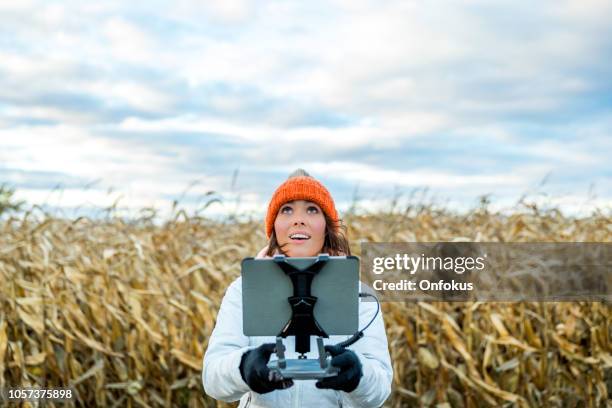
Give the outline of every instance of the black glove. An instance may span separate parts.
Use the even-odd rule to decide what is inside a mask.
[[[258,347],[243,354],[240,365],[240,372],[243,379],[247,384],[251,390],[261,394],[267,393],[277,389],[283,389],[291,387],[294,382],[290,379],[282,379],[275,376],[270,371],[267,365],[271,355],[275,349],[275,344],[271,343],[266,343]]]
[[[348,393],[356,389],[360,381],[361,376],[363,375],[362,366],[357,355],[352,351],[339,346],[331,345],[326,345],[324,349],[332,355],[331,365],[340,368],[340,372],[335,376],[322,379],[315,384],[317,388],[330,388],[335,390],[344,391]]]

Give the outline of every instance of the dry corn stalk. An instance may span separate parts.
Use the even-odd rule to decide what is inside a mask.
[[[0,222],[0,386],[74,386],[79,406],[230,406],[204,396],[200,380],[201,362],[225,288],[239,275],[240,259],[255,254],[266,243],[261,223],[217,223],[201,218],[182,218],[157,226],[145,221],[129,222],[116,219],[95,222],[86,218],[65,220],[48,217],[37,221],[30,216]],[[600,303],[478,303],[384,303],[383,308],[395,376],[392,396],[386,406],[482,407],[487,406],[603,406],[610,397],[612,379],[611,306]],[[354,253],[359,254],[358,241],[449,241],[458,238],[483,242],[588,241],[609,242],[612,235],[611,220],[603,215],[580,219],[567,218],[557,211],[507,216],[480,211],[461,216],[425,207],[398,214],[351,215],[345,220]]]

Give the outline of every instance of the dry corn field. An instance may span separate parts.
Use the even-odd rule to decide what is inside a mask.
[[[202,359],[225,288],[239,275],[241,258],[255,255],[265,242],[262,222],[217,222],[181,214],[160,226],[145,220],[109,220],[35,218],[29,213],[0,222],[0,387],[74,387],[76,406],[155,406],[222,407],[238,405],[219,403],[203,394],[201,380]],[[432,406],[437,408],[506,406],[529,407],[609,407],[612,388],[611,306],[604,303],[393,303],[382,304],[394,371],[393,391],[386,407]],[[461,238],[483,242],[611,242],[612,232],[611,218],[601,214],[579,219],[566,218],[557,211],[540,212],[537,208],[507,217],[480,209],[463,216],[426,207],[403,212],[346,216],[345,221],[354,254],[359,255],[359,242],[446,241]]]

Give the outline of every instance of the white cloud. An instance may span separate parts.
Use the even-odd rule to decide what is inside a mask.
[[[306,143],[312,146],[316,146],[319,151],[338,149],[346,149],[369,146],[374,147],[396,147],[399,141],[408,137],[398,132],[397,124],[391,123],[392,127],[376,126],[365,121],[354,125],[337,128],[330,128],[319,126],[305,126],[286,129],[263,125],[257,125],[237,124],[230,121],[213,118],[200,118],[192,116],[181,116],[159,120],[146,120],[135,118],[127,118],[119,125],[119,129],[126,131],[189,132],[201,132],[222,135],[228,139],[238,141],[242,140],[251,142],[261,146],[268,146],[272,147],[274,142],[281,140],[287,146],[302,146]],[[421,130],[425,126],[434,126],[436,118],[424,114],[423,123],[410,122],[403,130],[409,127]],[[407,121],[422,119],[418,117],[407,117]]]
[[[67,60],[63,58],[54,56],[44,57],[44,64],[40,63],[40,56],[35,55],[21,54],[14,51],[9,52],[0,50],[0,69],[11,78],[17,81],[26,80],[35,80],[37,85],[48,81],[48,77],[60,77],[67,76],[73,72],[73,61]],[[25,82],[20,85],[31,87],[31,83]]]
[[[360,182],[373,185],[430,186],[444,192],[460,187],[472,193],[495,191],[501,196],[537,183],[548,171],[568,177],[569,165],[582,175],[585,183],[605,176],[610,152],[610,119],[600,113],[609,101],[600,95],[610,82],[597,74],[610,71],[605,52],[610,47],[610,1],[597,0],[533,3],[470,1],[431,3],[396,1],[381,3],[363,0],[326,3],[290,2],[257,4],[244,0],[209,2],[182,0],[168,5],[156,3],[147,8],[118,1],[95,3],[0,2],[0,33],[12,41],[0,46],[0,159],[3,165],[28,171],[57,172],[88,179],[103,178],[106,186],[117,186],[135,197],[131,203],[154,202],[165,194],[176,194],[199,175],[183,166],[194,146],[168,146],[166,156],[150,144],[147,133],[165,134],[202,132],[218,135],[250,166],[269,171],[291,171],[296,159],[312,164],[309,169],[346,183]],[[443,136],[464,158],[442,157],[430,167],[408,168],[410,161],[372,162],[369,153],[394,152],[416,160],[410,141],[420,141],[419,147],[440,153],[447,146],[425,145],[429,137],[439,141]],[[487,174],[467,175],[460,163],[478,162],[478,155],[489,156]],[[156,120],[135,116],[118,123],[109,117],[122,109],[155,113]],[[255,186],[243,206],[254,210],[262,204]],[[99,137],[100,133],[122,131],[134,138],[130,141]],[[200,190],[221,189],[227,177],[218,176]],[[531,130],[528,144],[520,126],[535,124],[541,135]],[[37,120],[59,121],[59,126],[34,126],[27,123]],[[70,204],[85,198],[76,191],[66,191]],[[232,168],[200,168],[228,175]],[[345,125],[327,125],[338,117]],[[214,117],[206,106],[221,114]],[[34,190],[29,197],[39,199]],[[575,189],[577,180],[568,181]]]
[[[119,80],[117,81],[98,81],[84,85],[82,89],[87,89],[90,93],[103,100],[109,105],[115,105],[122,102],[133,108],[146,111],[155,112],[164,112],[173,106],[175,101],[175,97],[167,94],[156,89],[150,84],[139,83],[132,81]]]
[[[559,164],[563,166],[574,165],[591,166],[606,165],[603,163],[609,159],[599,156],[598,152],[594,153],[584,150],[584,144],[579,141],[566,142],[562,142],[547,140],[542,141],[535,141],[531,143],[527,150],[532,154],[552,163]]]
[[[18,129],[0,130],[0,137],[5,153],[0,152],[0,159],[4,167],[22,170],[26,172],[47,172],[64,174],[87,182],[101,178],[103,187],[113,188],[147,197],[169,194],[179,195],[189,183],[204,176],[206,184],[200,184],[192,188],[192,193],[202,193],[220,188],[224,179],[220,177],[177,170],[177,165],[182,163],[183,157],[179,154],[175,156],[166,156],[143,144],[91,135],[78,127],[64,125],[50,126],[25,127]],[[173,152],[180,153],[180,149],[175,147]]]
[[[110,42],[109,44],[114,55],[119,61],[140,62],[148,63],[152,61],[154,57],[153,49],[154,45],[150,37],[139,27],[121,18],[115,17],[106,22],[103,29],[104,34]]]
[[[566,20],[582,22],[587,21],[597,23],[608,21],[607,16],[612,13],[612,4],[606,0],[565,0],[563,1],[555,2],[548,13],[554,16],[560,17]]]
[[[247,0],[229,0],[221,2],[204,2],[196,0],[178,0],[170,4],[172,5],[163,11],[173,18],[183,21],[191,22],[195,19],[203,23],[209,20],[223,24],[236,24],[247,23],[249,18],[253,17],[256,6],[253,1]]]
[[[332,162],[326,163],[318,162],[306,163],[306,167],[319,174],[326,174],[355,183],[361,183],[373,185],[380,185],[382,180],[385,184],[406,187],[419,187],[446,188],[450,186],[461,187],[466,186],[484,188],[495,186],[524,186],[527,180],[515,174],[502,173],[487,175],[459,175],[434,169],[422,170],[395,170],[354,162]],[[286,166],[284,170],[289,171],[294,167]]]
[[[44,106],[31,105],[26,107],[9,107],[4,112],[5,118],[15,120],[16,122],[25,121],[33,119],[46,120],[69,124],[73,126],[78,125],[86,125],[95,122],[97,118],[96,112],[89,112],[85,111],[79,112],[71,111],[64,108]],[[8,127],[4,133],[9,135],[19,131],[18,128],[8,133]]]

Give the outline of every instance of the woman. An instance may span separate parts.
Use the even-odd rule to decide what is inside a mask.
[[[326,348],[332,356],[331,364],[341,369],[337,376],[321,380],[277,380],[271,376],[266,365],[274,349],[275,337],[249,337],[243,336],[241,278],[237,278],[229,287],[223,299],[215,327],[210,337],[203,364],[203,383],[205,392],[216,399],[228,402],[240,400],[240,407],[380,407],[390,394],[393,374],[391,366],[383,320],[380,313],[364,333],[364,337],[348,348],[328,346],[346,340],[346,336],[332,336],[325,340]],[[332,198],[327,189],[303,170],[299,169],[290,175],[287,181],[277,188],[269,204],[266,219],[266,233],[269,239],[268,245],[259,252],[258,257],[267,257],[281,253],[289,257],[309,257],[324,253],[337,256],[350,255],[349,243],[341,231],[341,224]],[[371,320],[375,313],[376,305],[372,302],[359,302],[359,320],[361,329]],[[284,340],[286,359],[296,359],[294,336]],[[311,352],[306,354],[309,359],[318,358],[314,335],[311,339]]]

